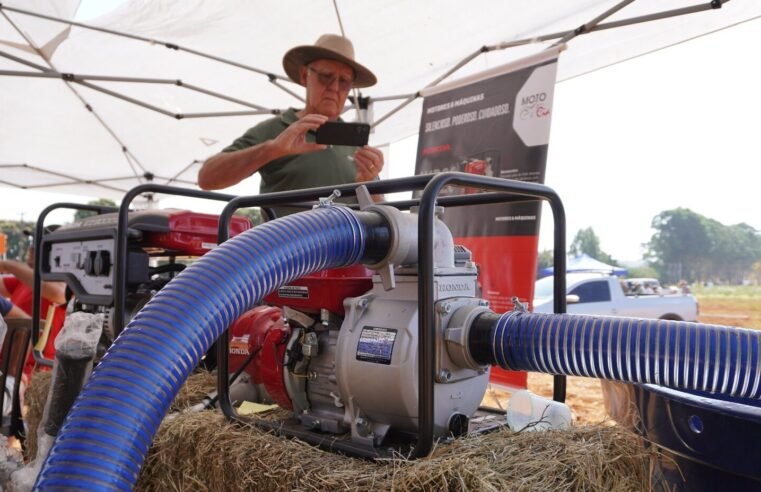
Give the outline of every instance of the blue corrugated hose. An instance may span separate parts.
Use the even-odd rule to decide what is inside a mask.
[[[687,322],[626,318],[510,312],[501,316],[494,326],[491,343],[493,360],[503,368],[556,374],[582,376],[638,383],[651,383],[675,389],[692,390],[752,400],[761,400],[761,331],[747,329]]]
[[[328,207],[289,216],[257,227],[226,242],[200,259],[167,284],[131,321],[97,367],[71,409],[41,470],[35,489],[102,490],[132,490],[154,435],[170,404],[186,379],[219,335],[237,318],[268,293],[302,276],[328,268],[346,266],[359,262],[365,247],[365,232],[356,214],[342,207]]]

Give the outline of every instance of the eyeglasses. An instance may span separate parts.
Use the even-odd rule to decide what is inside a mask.
[[[338,81],[338,86],[341,91],[347,91],[351,88],[353,84],[353,80],[341,77],[333,73],[329,73],[320,71],[310,66],[306,66],[308,70],[316,74],[321,85],[325,87],[330,87],[334,81]]]

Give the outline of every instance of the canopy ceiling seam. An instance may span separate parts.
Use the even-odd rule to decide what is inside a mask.
[[[80,101],[85,107],[117,142],[120,146],[124,154],[130,153],[128,149],[121,139],[115,133],[110,127],[88,102],[65,80],[63,80],[65,85]],[[32,41],[13,21],[2,9],[2,4],[0,4],[0,12],[32,49],[34,49],[50,68],[57,71],[57,70],[50,60],[45,57]],[[126,157],[126,160],[136,177],[140,176],[130,159]],[[139,166],[144,173],[145,169],[136,157],[132,154],[135,164]]]

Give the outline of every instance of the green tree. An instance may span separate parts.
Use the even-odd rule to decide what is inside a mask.
[[[600,246],[600,242],[592,227],[578,230],[570,246],[569,253],[574,256],[578,256],[582,254],[586,254],[591,257],[608,264],[617,265],[614,259],[608,254],[603,251]]]
[[[262,224],[264,220],[262,212],[260,208],[243,208],[245,209],[240,209],[235,212],[234,215],[244,216],[248,218],[254,226]]]
[[[537,262],[537,271],[540,271],[546,268],[554,266],[554,250],[543,250],[538,253]]]
[[[661,279],[667,282],[675,282],[683,278],[691,282],[709,280],[720,282],[740,283],[751,274],[753,265],[761,259],[761,235],[749,225],[743,223],[727,227],[715,220],[707,218],[688,209],[678,208],[662,212],[653,219],[652,224],[655,233],[647,244],[646,257],[661,274]]]
[[[650,266],[639,266],[637,267],[628,267],[627,270],[628,270],[627,277],[632,278],[658,278],[660,281],[660,273],[654,268]]]
[[[661,272],[663,279],[667,282],[676,282],[683,278],[691,282],[701,279],[709,257],[712,243],[706,218],[688,209],[678,208],[662,212],[654,217],[651,227],[656,231],[647,245],[646,257],[655,268]]]
[[[118,206],[113,200],[105,198],[99,198],[101,199],[92,200],[87,203],[89,205],[107,206],[116,208]],[[87,217],[95,215],[96,213],[91,211],[81,210],[77,210],[74,214],[74,221],[76,222],[81,220]]]
[[[761,237],[756,230],[744,223],[731,226],[725,226],[712,220],[708,222],[710,235],[712,240],[711,251],[705,278],[709,278],[720,281],[724,281],[734,284],[740,284],[751,270],[754,263],[761,258]]]

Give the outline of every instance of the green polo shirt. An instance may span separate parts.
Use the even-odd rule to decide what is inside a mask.
[[[260,193],[267,193],[352,183],[356,181],[356,168],[352,158],[356,147],[338,146],[330,146],[323,150],[285,156],[272,161],[258,170],[261,176]],[[264,121],[251,128],[229,146],[222,151],[229,152],[245,149],[273,139],[298,119],[295,109],[290,108],[280,115]],[[300,210],[281,207],[275,210],[280,216]]]

